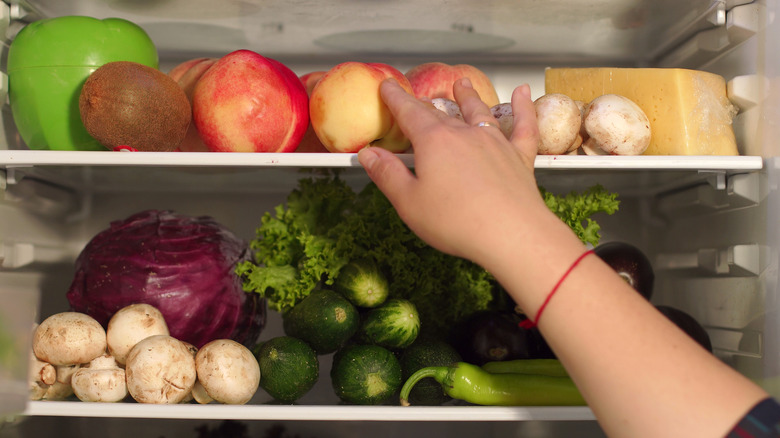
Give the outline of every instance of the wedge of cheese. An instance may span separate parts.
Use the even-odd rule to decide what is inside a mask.
[[[545,93],[562,93],[586,103],[601,95],[608,94],[619,94],[631,99],[640,106],[650,120],[652,135],[651,142],[644,155],[739,155],[731,122],[737,111],[727,98],[726,83],[723,77],[707,72],[684,69],[624,68],[548,68],[545,72]]]

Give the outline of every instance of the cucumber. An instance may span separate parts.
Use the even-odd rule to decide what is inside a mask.
[[[402,370],[402,375],[404,382],[415,372],[423,368],[434,366],[449,366],[462,360],[453,346],[443,340],[427,335],[421,335],[415,342],[401,352],[399,360]],[[440,405],[452,399],[445,394],[441,385],[431,378],[419,381],[412,389],[407,400],[414,405]]]
[[[295,306],[283,315],[283,329],[286,335],[298,338],[306,342],[320,355],[334,352],[347,342],[356,332],[359,326],[360,318],[357,309],[345,298],[335,291],[325,289],[313,291]]]
[[[389,286],[386,278],[373,259],[366,258],[352,261],[343,267],[336,278],[334,284],[334,290],[340,293],[356,306],[364,308],[373,308],[378,306],[385,302],[389,294]]]
[[[418,335],[421,324],[419,314],[413,303],[404,299],[390,299],[380,306],[366,312],[361,322],[356,336],[358,340],[392,349],[402,349],[412,344]]]
[[[318,380],[319,372],[319,363],[316,353],[305,341],[289,336],[280,336],[269,340],[260,345],[255,354],[259,364],[261,372],[260,387],[275,399],[282,402],[291,403],[297,400],[309,391]]]
[[[400,363],[393,353],[387,349],[376,345],[362,344],[351,344],[334,353],[330,375],[333,389],[337,396],[346,403],[361,405],[374,405],[383,403],[390,399],[400,388],[402,384],[402,375]]]

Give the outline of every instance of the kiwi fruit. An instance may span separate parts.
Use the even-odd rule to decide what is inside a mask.
[[[192,118],[190,103],[186,95],[177,82],[161,71],[139,63],[124,61],[117,61],[104,64],[89,75],[83,86],[79,96],[79,107],[81,119],[88,133],[107,148],[112,149],[121,146],[128,146],[139,151],[172,151],[177,149],[185,137]]]

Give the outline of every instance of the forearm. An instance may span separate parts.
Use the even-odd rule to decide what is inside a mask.
[[[629,286],[594,254],[586,257],[570,272],[545,308],[539,327],[546,339],[568,370],[609,435],[633,437],[648,436],[722,436],[756,403],[768,394],[720,361],[693,341]],[[586,249],[570,232],[550,223],[544,227],[546,233],[528,234],[519,241],[505,240],[495,251],[498,256],[489,261],[487,267],[507,289],[523,310],[533,318],[541,304],[565,271]],[[545,220],[541,214],[537,220]]]

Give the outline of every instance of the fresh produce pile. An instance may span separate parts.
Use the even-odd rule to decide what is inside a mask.
[[[386,404],[413,373],[428,366],[447,366],[460,361],[462,356],[449,338],[452,327],[478,313],[507,306],[506,294],[488,272],[469,261],[444,254],[421,241],[401,220],[389,202],[374,184],[370,184],[356,193],[337,174],[326,177],[302,179],[283,205],[264,215],[256,237],[250,244],[256,258],[238,264],[237,272],[244,280],[244,289],[267,299],[269,307],[281,313],[285,337],[273,339],[290,350],[281,354],[278,348],[256,350],[261,367],[274,374],[263,373],[262,386],[268,381],[273,397],[290,403],[305,394],[318,378],[309,364],[322,355],[333,353],[331,380],[335,394],[344,402],[356,404]],[[541,189],[548,206],[571,227],[584,242],[598,244],[600,227],[590,216],[600,212],[611,214],[618,208],[617,196],[597,185],[579,194],[556,195]],[[431,379],[410,390],[410,399],[423,404],[440,404],[450,399]],[[285,357],[290,358],[284,366],[279,362]]]
[[[240,48],[220,57],[191,58],[173,67],[167,74],[159,70],[157,49],[146,33],[132,22],[118,19],[98,20],[90,17],[68,16],[42,20],[25,27],[9,48],[9,77],[12,112],[25,142],[33,149],[96,150],[102,146],[111,150],[222,152],[356,152],[369,145],[400,153],[410,151],[412,146],[377,92],[382,81],[392,77],[411,95],[432,99],[433,105],[453,117],[462,117],[452,94],[453,82],[466,76],[509,137],[514,119],[510,103],[502,103],[488,75],[474,65],[424,62],[403,72],[386,63],[347,61],[332,66],[327,70],[309,71],[298,76],[289,66],[256,52]],[[649,118],[636,102],[619,93],[596,96],[584,102],[562,93],[550,93],[535,100],[540,136],[539,154],[554,155],[576,153],[589,154],[640,155],[647,149],[651,136]],[[79,50],[55,50],[64,40]],[[52,112],[37,111],[35,106],[56,106]],[[56,76],[59,80],[55,85],[48,76]],[[46,92],[36,92],[43,82]],[[66,65],[68,76],[58,70]]]
[[[257,293],[268,300],[269,307],[283,313],[290,311],[315,289],[339,287],[341,271],[351,263],[369,260],[387,277],[390,298],[407,299],[415,305],[426,328],[435,331],[447,328],[475,312],[495,305],[503,292],[489,273],[472,262],[445,254],[427,245],[404,224],[387,199],[375,185],[370,184],[356,194],[344,180],[335,175],[316,179],[304,178],[288,197],[287,202],[263,216],[256,238],[249,244],[255,252],[255,259],[239,263],[237,272],[243,279],[244,290]],[[590,217],[599,212],[611,214],[618,209],[617,194],[607,192],[602,186],[595,186],[583,192],[558,195],[542,190],[546,204],[576,232],[583,242],[598,244],[600,226]]]
[[[80,312],[62,312],[47,317],[34,329],[29,377],[31,400],[63,400],[74,396],[84,402],[119,402],[131,398],[138,403],[167,404],[183,403],[194,400],[199,403],[245,404],[253,397],[259,386],[260,370],[256,359],[248,348],[230,339],[216,339],[199,348],[171,336],[164,318],[159,309],[147,304],[133,304],[121,309],[112,316],[105,330],[95,318]]]
[[[72,310],[88,314],[105,326],[111,316],[121,308],[134,303],[147,303],[159,308],[165,317],[172,335],[199,348],[215,339],[232,339],[249,347],[254,346],[265,323],[266,312],[265,303],[257,294],[243,292],[240,279],[234,272],[236,265],[252,257],[247,243],[210,217],[192,217],[168,211],[147,210],[113,222],[90,240],[77,258],[74,277],[66,296]]]

